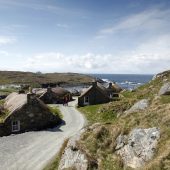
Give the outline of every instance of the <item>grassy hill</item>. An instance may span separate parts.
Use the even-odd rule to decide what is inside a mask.
[[[78,108],[84,113],[88,120],[90,125],[97,123],[96,128],[89,129],[82,135],[81,139],[78,144],[79,148],[84,151],[91,161],[98,163],[99,169],[117,170],[130,169],[129,167],[124,168],[121,159],[117,155],[115,150],[116,142],[116,138],[121,134],[125,135],[130,133],[134,128],[148,128],[157,127],[160,129],[161,135],[154,157],[151,161],[145,163],[147,164],[140,169],[145,170],[170,170],[170,95],[157,96],[162,85],[166,82],[170,82],[170,71],[166,71],[157,75],[155,79],[144,85],[140,87],[133,92],[125,91],[121,93],[121,97],[119,101],[114,101],[107,104],[89,106]],[[142,99],[149,99],[149,107],[143,111],[139,111],[126,115],[125,116],[124,111],[129,109],[135,102]]]
[[[30,84],[34,86],[38,86],[41,84],[51,83],[70,84],[87,84],[90,82],[92,82],[93,78],[90,76],[82,74],[74,73],[48,73],[44,74],[40,73],[24,72],[14,71],[0,71],[0,85],[5,84]]]

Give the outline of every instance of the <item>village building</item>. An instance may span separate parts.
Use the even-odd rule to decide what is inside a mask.
[[[1,120],[0,127],[0,136],[8,135],[12,133],[18,133],[33,130],[40,130],[46,128],[50,128],[55,126],[61,122],[61,120],[58,115],[53,114],[47,106],[40,99],[35,96],[36,95],[31,93],[27,94],[19,94],[14,92],[9,95],[5,100],[4,107],[5,112],[6,110],[6,116],[3,121],[3,123]]]
[[[119,94],[122,90],[122,88],[118,85],[115,83],[109,82],[111,83],[106,83],[102,85],[106,88],[106,89],[108,96],[112,99],[116,97],[119,97]]]
[[[39,95],[39,97],[44,103],[49,104],[60,104],[65,102],[63,101],[67,101],[68,102],[72,100],[72,96],[70,92],[67,90],[61,87],[57,87],[53,88],[49,87],[46,89],[41,89],[35,92],[38,97]]]
[[[92,105],[106,103],[110,101],[115,97],[119,97],[119,93],[121,90],[122,89],[117,87],[120,87],[112,83],[107,84],[103,85],[96,81],[91,84],[93,85],[88,88],[89,89],[85,89],[81,94],[79,98],[78,96],[78,106]]]
[[[80,97],[78,97],[78,104],[79,106],[92,105],[106,103],[110,101],[110,99],[107,93],[106,88],[99,83],[95,82],[93,82],[92,86],[91,86],[87,89],[83,91]]]

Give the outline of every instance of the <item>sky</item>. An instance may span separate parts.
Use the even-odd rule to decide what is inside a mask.
[[[89,73],[129,74],[155,74],[170,69],[170,0],[0,0],[0,70],[10,70],[38,72],[66,72]]]

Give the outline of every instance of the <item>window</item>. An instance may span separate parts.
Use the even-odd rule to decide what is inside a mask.
[[[20,121],[12,121],[12,132],[15,132],[20,131]]]
[[[89,98],[90,97],[86,96],[84,98],[84,104],[87,105],[89,104]]]

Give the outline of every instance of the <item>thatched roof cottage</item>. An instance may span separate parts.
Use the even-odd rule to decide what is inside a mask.
[[[95,82],[93,82],[92,86],[89,87],[89,88],[82,92],[81,96],[79,97],[78,98],[78,105],[80,106],[91,105],[105,103],[109,102],[110,100],[109,96],[108,96],[106,88],[99,83]]]
[[[28,131],[33,130],[38,130],[46,128],[55,126],[61,121],[59,117],[59,116],[53,114],[47,106],[39,99],[35,96],[36,95],[31,93],[29,94],[24,94],[12,93],[5,99],[4,108],[7,113],[7,115],[4,120],[0,127],[0,135],[8,135],[12,133],[16,133]]]
[[[67,98],[67,101],[73,100],[72,99],[71,93],[67,90],[61,87],[52,88],[48,87],[47,89],[41,89],[41,90],[36,92],[37,95],[39,95],[39,97],[44,103],[48,104],[63,103],[66,98]]]
[[[112,100],[112,98],[117,97],[119,97],[119,92],[122,90],[116,85],[111,83],[103,85],[97,82],[93,82],[91,86],[87,89],[84,90],[81,95],[78,99],[78,104],[79,106],[92,105],[106,103]]]

